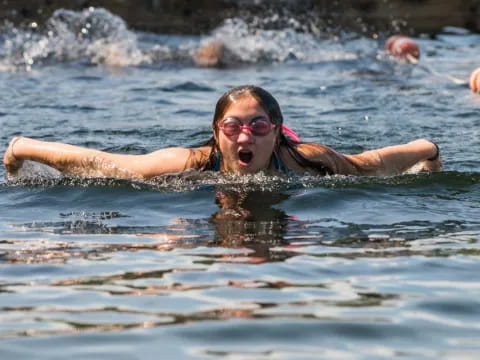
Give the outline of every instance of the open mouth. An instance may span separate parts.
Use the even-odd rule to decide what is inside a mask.
[[[253,158],[253,154],[251,151],[247,150],[240,150],[238,154],[240,162],[245,165],[247,165],[251,162]]]

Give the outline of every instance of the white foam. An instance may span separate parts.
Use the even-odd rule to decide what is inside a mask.
[[[340,44],[328,38],[324,39],[319,37],[315,34],[308,32],[298,32],[294,27],[281,29],[267,30],[257,28],[249,26],[244,20],[237,18],[226,20],[223,25],[214,30],[211,35],[202,40],[201,45],[214,41],[222,42],[226,49],[227,57],[223,62],[237,62],[248,63],[271,62],[282,62],[293,60],[304,62],[314,62],[349,59],[356,59],[355,53],[345,51]]]
[[[47,23],[45,29],[39,30],[36,26],[26,30],[18,29],[12,26],[6,29],[5,40],[1,53],[2,57],[0,61],[0,71],[31,70],[36,63],[73,61],[82,60],[95,64],[101,64],[109,66],[132,66],[151,62],[151,57],[139,49],[136,36],[133,32],[129,31],[124,21],[120,18],[101,8],[91,8],[79,12],[61,9],[55,11]]]
[[[15,175],[8,175],[8,180],[11,181],[35,180],[42,179],[49,179],[54,180],[64,178],[61,172],[49,166],[33,161],[25,160],[20,168]]]

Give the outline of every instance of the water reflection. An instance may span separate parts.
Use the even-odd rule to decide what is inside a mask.
[[[65,263],[70,260],[81,258],[92,261],[100,261],[110,253],[121,251],[169,251],[173,249],[192,249],[206,247],[211,250],[201,256],[215,261],[231,262],[259,263],[284,260],[292,255],[287,252],[271,251],[274,247],[288,246],[289,241],[285,239],[288,224],[293,220],[284,211],[275,207],[290,197],[285,193],[274,191],[248,190],[221,189],[213,191],[213,199],[219,210],[201,219],[176,218],[167,225],[131,225],[132,217],[128,212],[110,211],[88,212],[63,212],[59,214],[60,220],[52,221],[36,221],[12,225],[19,232],[50,234],[54,237],[42,238],[27,242],[17,239],[6,240],[2,242],[8,248],[2,257],[10,263]],[[68,240],[64,235],[88,235],[88,241]]]
[[[249,254],[249,262],[256,263],[274,260],[281,260],[285,259],[285,253],[278,259],[279,253],[272,253],[270,249],[274,246],[284,245],[288,243],[284,238],[289,218],[283,210],[273,207],[289,198],[287,194],[276,192],[254,191],[231,191],[217,191],[216,196],[216,202],[220,210],[211,216],[211,220],[215,228],[215,241],[218,246],[233,248],[245,247],[254,251]]]
[[[191,199],[200,200],[202,205],[215,203],[215,208],[201,218],[178,217],[166,225],[160,224],[160,216],[147,226],[133,218],[134,209],[100,212],[61,212],[59,221],[27,223],[16,227],[34,234],[0,241],[0,261],[6,263],[7,279],[0,287],[4,326],[0,328],[0,339],[64,336],[92,332],[108,336],[141,329],[150,333],[178,331],[202,345],[206,353],[217,346],[217,341],[207,342],[204,334],[218,334],[217,327],[241,321],[247,334],[253,333],[250,327],[267,326],[260,333],[269,333],[269,323],[275,322],[285,328],[301,323],[297,332],[307,336],[312,330],[324,334],[344,334],[348,341],[355,342],[360,334],[373,342],[379,336],[378,327],[391,334],[409,334],[404,325],[397,325],[396,319],[410,320],[412,312],[423,317],[414,324],[428,332],[432,321],[446,332],[453,328],[469,332],[475,324],[456,321],[460,315],[443,312],[441,318],[435,314],[443,305],[437,302],[415,303],[405,293],[405,286],[419,298],[429,298],[441,291],[452,295],[451,303],[463,305],[466,301],[455,297],[458,273],[469,266],[464,258],[453,257],[457,270],[448,275],[440,251],[463,255],[467,246],[478,255],[478,245],[469,242],[477,234],[478,224],[457,222],[439,223],[414,221],[387,225],[349,223],[330,218],[300,220],[288,215],[284,208],[292,209],[288,202],[297,192],[256,189],[217,185],[205,192],[197,191]],[[419,279],[417,273],[432,273],[436,270],[442,273],[443,282],[434,282],[426,277]],[[222,331],[218,343],[229,341],[239,335]],[[464,280],[464,291],[476,292],[479,287]],[[446,234],[432,238],[430,229],[442,229]],[[432,260],[411,255],[435,256]],[[284,334],[275,335],[280,340]],[[191,191],[185,197],[193,196]]]
[[[21,240],[16,237],[1,241],[1,259],[10,263],[62,264],[78,258],[97,262],[106,260],[113,252],[165,252],[173,250],[196,256],[198,263],[211,264],[217,262],[245,263],[254,264],[281,261],[300,255],[320,257],[338,257],[352,259],[363,257],[398,257],[415,255],[434,256],[451,256],[457,254],[476,254],[479,249],[472,249],[469,243],[475,236],[479,224],[475,221],[455,221],[449,220],[437,222],[415,220],[385,224],[347,222],[332,218],[301,220],[289,215],[282,209],[282,205],[296,192],[275,189],[253,188],[220,184],[208,189],[210,196],[204,199],[204,193],[192,192],[184,193],[188,201],[201,197],[201,204],[192,205],[200,211],[205,207],[205,202],[214,202],[217,208],[200,218],[178,217],[163,226],[158,208],[153,210],[149,217],[136,218],[135,210],[84,212],[60,212],[58,221],[37,221],[12,225],[20,232],[30,233],[34,235],[48,234],[32,241]],[[86,239],[70,238],[64,235],[86,235]],[[180,198],[185,199],[183,193]]]
[[[271,261],[282,261],[293,255],[286,252],[271,251],[273,247],[288,246],[289,242],[285,237],[288,223],[292,220],[284,211],[274,207],[289,198],[287,194],[279,192],[254,190],[250,191],[228,189],[215,192],[215,202],[219,209],[205,220],[195,220],[178,218],[167,228],[161,228],[162,232],[136,233],[139,236],[156,238],[159,249],[168,250],[174,248],[188,248],[206,246],[210,248],[230,249],[239,251],[213,251],[202,256],[224,262],[251,263],[261,263]]]

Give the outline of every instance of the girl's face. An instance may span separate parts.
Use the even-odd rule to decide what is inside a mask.
[[[254,97],[248,94],[246,94],[233,102],[227,109],[221,120],[217,122],[218,129],[216,132],[218,145],[222,154],[223,161],[221,170],[224,172],[238,174],[238,175],[255,173],[268,168],[270,164],[270,160],[273,152],[278,131],[271,123],[267,114]],[[255,124],[255,127],[262,128],[262,135],[254,135],[250,129],[245,128],[241,128],[240,132],[235,131],[233,135],[229,131],[225,130],[229,134],[227,135],[221,127],[233,124],[247,126]],[[266,131],[262,125],[266,125],[261,121],[266,121],[268,126]],[[258,134],[259,132],[255,130],[253,132]],[[267,129],[272,126],[270,131]]]

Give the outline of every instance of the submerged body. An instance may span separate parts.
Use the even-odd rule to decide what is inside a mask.
[[[213,136],[204,146],[197,148],[167,148],[143,155],[114,154],[61,143],[46,142],[22,137],[13,139],[6,151],[4,158],[4,165],[8,172],[14,174],[22,165],[23,160],[31,160],[48,165],[67,175],[83,177],[107,177],[142,180],[171,173],[178,173],[188,170],[218,170],[224,173],[241,175],[261,172],[276,172],[280,170],[324,175],[329,174],[372,176],[379,176],[400,174],[413,169],[417,171],[440,171],[442,166],[437,145],[427,140],[421,139],[405,144],[367,151],[356,155],[344,155],[324,145],[313,143],[305,143],[294,141],[291,130],[283,126],[283,117],[278,103],[267,91],[254,86],[241,86],[230,90],[221,97],[217,103],[212,126]]]

